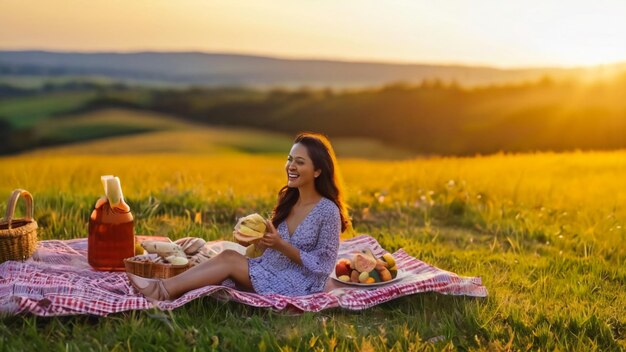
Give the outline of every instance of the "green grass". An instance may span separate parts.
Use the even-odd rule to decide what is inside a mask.
[[[284,154],[291,146],[292,136],[276,133],[252,129],[201,125],[185,121],[170,115],[153,112],[113,108],[108,108],[85,113],[61,116],[38,123],[35,128],[38,138],[62,144],[55,147],[36,150],[31,153],[51,155],[155,153],[200,154],[221,154],[225,153],[244,154]],[[381,143],[372,138],[337,138],[334,142],[337,155],[341,157],[376,159],[406,159],[412,156],[410,152]]]
[[[38,123],[35,128],[38,137],[50,142],[71,144],[76,142],[100,139],[113,136],[133,135],[156,131],[192,129],[198,127],[178,120],[170,116],[154,113],[120,109],[104,109],[91,112],[59,117]]]
[[[303,350],[361,350],[370,346],[376,350],[405,350],[440,347],[452,344],[439,341],[439,335],[433,336],[438,342],[427,342],[429,337],[416,334],[420,329],[426,334],[440,332],[439,326],[430,326],[428,321],[415,319],[415,315],[423,318],[439,316],[428,311],[435,309],[445,309],[450,305],[467,313],[475,312],[477,305],[469,300],[426,294],[418,300],[405,298],[370,309],[366,314],[335,310],[297,315],[273,312],[265,309],[247,307],[234,303],[226,303],[207,298],[197,300],[173,312],[163,312],[155,310],[117,314],[106,318],[86,317],[62,318],[42,318],[28,317],[19,322],[13,321],[1,327],[4,336],[9,336],[11,329],[20,329],[23,339],[15,340],[10,344],[0,344],[1,349],[31,350],[45,348],[56,350],[135,350],[148,351],[171,350]]]
[[[626,349],[626,244],[626,195],[622,180],[626,179],[626,151],[600,153],[527,154],[466,158],[438,158],[401,161],[372,161],[340,159],[356,231],[350,235],[369,233],[391,252],[401,248],[421,260],[462,275],[481,276],[490,293],[485,299],[426,294],[411,295],[358,313],[339,309],[296,315],[203,298],[170,312],[148,311],[120,313],[105,317],[70,317],[42,318],[30,316],[3,317],[0,323],[0,350],[213,350],[374,350],[378,351],[435,350],[539,350],[616,351]],[[234,153],[196,154],[80,155],[28,155],[0,158],[0,196],[19,186],[35,194],[36,216],[41,227],[40,239],[86,237],[88,214],[101,191],[100,174],[119,174],[126,195],[136,217],[136,233],[167,235],[173,239],[191,235],[211,239],[227,238],[236,217],[257,211],[267,215],[284,180],[284,157]],[[198,212],[202,222],[194,221]]]
[[[91,75],[90,76],[80,75],[48,76],[41,76],[37,75],[33,76],[25,75],[3,75],[0,79],[0,84],[5,84],[21,88],[30,89],[38,89],[48,84],[55,85],[60,85],[79,82],[98,84],[105,86],[121,83],[129,85],[156,88],[166,88],[173,89],[181,85],[179,85],[164,81],[146,81],[127,79],[117,79],[105,76]]]
[[[97,93],[91,92],[63,92],[61,93],[54,93],[43,95],[15,98],[7,100],[3,100],[0,105],[0,117],[5,119],[11,123],[14,128],[21,128],[32,127],[43,121],[48,119],[55,114],[59,114],[71,111],[95,97]]]

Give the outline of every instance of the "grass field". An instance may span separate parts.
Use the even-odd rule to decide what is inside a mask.
[[[180,154],[282,154],[291,147],[292,136],[278,133],[251,129],[209,126],[188,122],[174,116],[155,112],[114,108],[109,108],[83,113],[65,115],[39,122],[35,127],[37,136],[62,145],[33,151],[38,155],[119,154],[173,153]],[[386,145],[372,138],[338,138],[333,141],[337,155],[355,158],[384,159],[406,159],[412,157],[414,153]]]
[[[34,126],[43,121],[47,120],[55,114],[60,114],[71,111],[96,96],[94,92],[62,92],[43,95],[14,98],[10,100],[4,100],[0,106],[0,118],[6,119],[16,128],[21,128]]]
[[[360,312],[333,310],[295,316],[202,298],[172,312],[144,311],[115,314],[107,318],[85,317],[41,318],[29,316],[3,317],[0,324],[0,350],[278,350],[361,350],[392,351],[458,349],[463,350],[590,350],[609,351],[626,349],[626,206],[626,151],[585,153],[499,155],[469,158],[437,158],[396,161],[370,161],[340,158],[355,228],[347,237],[360,233],[372,234],[389,252],[402,248],[415,257],[461,275],[481,276],[490,293],[485,300],[432,294],[413,295]],[[0,158],[0,195],[8,196],[12,189],[20,186],[34,193],[37,219],[41,227],[40,239],[86,237],[88,214],[101,191],[100,174],[115,174],[121,177],[124,192],[135,214],[137,233],[164,234],[172,238],[196,236],[208,239],[228,238],[236,217],[255,211],[268,215],[275,200],[276,191],[284,184],[284,155],[247,154],[244,150],[213,150],[210,154],[145,151],[138,143],[135,155],[71,154],[42,153]]]

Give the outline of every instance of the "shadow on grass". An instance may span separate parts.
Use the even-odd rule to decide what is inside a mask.
[[[340,350],[360,349],[369,345],[378,350],[393,347],[407,349],[417,346],[442,347],[451,343],[458,348],[467,348],[475,346],[474,336],[485,334],[476,317],[483,299],[449,296],[433,293],[425,293],[400,298],[365,310],[357,311],[335,308],[317,312],[296,313],[292,310],[274,311],[269,309],[252,307],[233,302],[223,302],[207,297],[193,301],[173,311],[148,310],[124,312],[103,317],[90,316],[39,317],[28,315],[2,318],[0,328],[3,336],[12,336],[2,344],[9,349],[40,348],[64,349],[67,345],[80,349],[113,349],[122,344],[148,350],[211,347],[222,349],[273,349],[288,346],[295,350],[306,350],[315,346],[327,349],[333,346]]]

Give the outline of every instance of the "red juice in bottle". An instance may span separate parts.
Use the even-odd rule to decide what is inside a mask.
[[[123,200],[119,178],[110,176],[103,176],[102,179],[107,197],[100,198],[96,203],[95,208],[91,214],[89,221],[88,250],[88,262],[95,270],[104,271],[125,271],[123,259],[134,256],[135,237],[134,232],[134,219],[129,207]]]

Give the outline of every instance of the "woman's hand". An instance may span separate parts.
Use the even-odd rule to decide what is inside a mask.
[[[300,250],[281,238],[276,229],[270,221],[266,221],[266,232],[259,242],[258,242],[257,246],[264,246],[281,252],[291,260],[297,264],[302,266],[302,260],[300,256]]]
[[[278,249],[282,247],[283,241],[276,229],[270,221],[266,221],[266,231],[264,235],[258,243],[264,246],[270,248]]]

